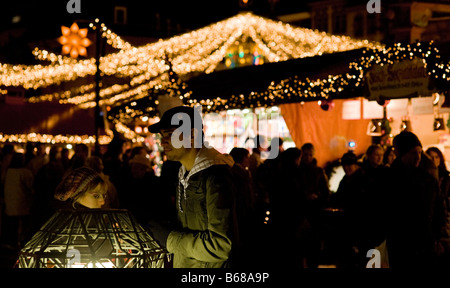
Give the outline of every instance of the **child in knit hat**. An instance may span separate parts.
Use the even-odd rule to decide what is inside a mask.
[[[99,173],[92,169],[87,167],[81,167],[72,171],[67,175],[64,178],[55,190],[54,199],[61,201],[68,206],[75,209],[82,208],[100,208],[104,205],[108,187],[106,183]]]

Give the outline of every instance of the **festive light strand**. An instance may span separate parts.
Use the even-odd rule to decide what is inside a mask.
[[[339,95],[354,95],[353,91],[361,88],[364,84],[364,76],[366,72],[370,70],[373,65],[391,65],[398,61],[407,60],[411,60],[417,58],[422,59],[427,69],[428,75],[434,79],[435,85],[439,90],[446,90],[450,89],[450,63],[441,63],[438,49],[434,46],[433,41],[426,43],[418,42],[414,44],[403,45],[398,43],[391,47],[382,48],[376,47],[372,48],[368,48],[363,52],[364,56],[357,60],[349,64],[350,71],[348,73],[336,75],[330,75],[324,79],[300,79],[295,76],[282,80],[277,83],[273,82],[263,92],[252,92],[246,95],[233,95],[227,100],[217,98],[201,102],[206,111],[216,112],[229,109],[239,109],[261,107],[268,107],[285,103],[308,101],[315,101],[323,99],[343,97]]]
[[[4,143],[8,142],[13,143],[19,143],[36,142],[52,144],[61,144],[65,143],[78,144],[95,144],[95,137],[87,135],[54,135],[33,133],[25,134],[4,134],[0,133],[0,142]],[[103,135],[99,137],[99,142],[101,145],[105,145],[109,143],[113,139],[109,136]]]
[[[252,38],[260,47],[264,57],[270,62],[282,61],[288,59],[305,57],[331,52],[344,51],[356,48],[378,46],[367,41],[352,40],[348,37],[342,36],[332,36],[303,28],[293,28],[289,25],[253,15],[249,13],[245,13],[179,36],[138,47],[132,47],[129,43],[124,41],[105,26],[103,35],[111,42],[114,47],[121,49],[119,52],[110,54],[101,58],[100,67],[103,73],[120,77],[133,77],[151,71],[157,75],[164,73],[167,69],[165,61],[160,61],[165,54],[171,55],[174,71],[179,75],[183,75],[193,72],[203,72],[210,73],[223,59],[227,49],[235,40],[244,35]],[[37,65],[32,66],[3,64],[0,74],[0,82],[6,86],[22,86],[27,89],[35,89],[95,74],[95,59],[89,59],[73,62],[65,57],[59,57],[50,53],[38,53],[44,59],[52,59],[53,63],[49,66]],[[312,43],[320,43],[320,48],[311,49]],[[272,33],[272,29],[276,29],[277,33]],[[308,52],[301,52],[303,48]],[[281,31],[284,35],[278,35]]]
[[[117,132],[121,133],[126,138],[130,140],[134,143],[141,143],[145,141],[145,138],[141,136],[138,136],[137,134],[122,123],[117,121],[114,121],[114,126]]]
[[[132,130],[128,131],[123,123],[127,123],[136,117],[157,115],[156,107],[158,95],[170,94],[181,99],[188,105],[202,105],[206,111],[214,112],[223,110],[273,106],[283,103],[309,101],[338,97],[344,92],[363,87],[364,75],[373,65],[391,65],[401,60],[419,58],[423,59],[428,74],[439,87],[447,87],[450,80],[450,63],[441,63],[439,52],[432,42],[403,45],[399,43],[390,47],[365,40],[354,40],[347,36],[335,36],[305,28],[300,28],[247,13],[243,13],[194,31],[164,40],[138,47],[134,47],[102,24],[102,37],[106,38],[108,43],[121,51],[101,57],[100,66],[103,75],[125,79],[128,84],[111,84],[100,89],[101,105],[108,105],[112,107],[108,117],[116,123],[115,127],[128,135],[129,139],[135,139],[136,135]],[[330,75],[324,79],[300,79],[293,77],[277,82],[272,82],[263,92],[252,92],[246,95],[233,95],[228,99],[221,98],[201,100],[197,100],[181,80],[172,77],[170,72],[181,77],[193,72],[212,73],[224,58],[229,48],[237,42],[247,39],[251,39],[268,62],[276,62],[362,48],[366,48],[364,56],[350,64],[348,73],[337,75]],[[0,64],[0,82],[6,89],[10,86],[21,86],[27,89],[37,89],[95,75],[95,59],[76,60],[35,48],[34,55],[40,60],[50,61],[51,65],[22,65]],[[29,102],[52,101],[58,100],[62,103],[73,103],[85,108],[93,107],[95,96],[89,84],[59,92],[55,92],[29,98]]]

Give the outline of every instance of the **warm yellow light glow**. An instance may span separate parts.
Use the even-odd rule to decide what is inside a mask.
[[[75,21],[70,28],[61,25],[62,37],[58,38],[58,42],[62,45],[62,54],[70,54],[71,58],[76,58],[80,55],[83,56],[87,56],[87,52],[86,47],[90,46],[91,42],[87,37],[88,32],[87,28],[80,29]]]
[[[35,142],[54,144],[70,143],[79,144],[95,144],[95,137],[86,135],[53,135],[32,133],[26,134],[16,134],[12,135],[4,134],[0,133],[0,142],[4,143],[7,142],[16,142],[20,143]],[[109,143],[113,139],[109,136],[104,135],[99,137],[99,142],[101,145],[105,145]]]
[[[171,55],[174,72],[181,76],[191,72],[200,72],[211,73],[224,58],[228,48],[241,38],[250,37],[258,46],[259,51],[267,62],[274,62],[360,48],[365,47],[378,47],[382,45],[362,40],[354,40],[346,36],[334,36],[304,28],[295,28],[287,24],[271,20],[248,13],[243,13],[200,29],[164,40],[138,47],[134,47],[122,39],[104,25],[102,35],[109,43],[121,51],[101,57],[100,68],[103,73],[120,77],[131,77],[131,86],[147,85],[148,81],[167,72],[168,66],[163,59],[166,54]],[[32,66],[22,65],[1,64],[0,75],[0,82],[7,86],[22,86],[27,89],[35,89],[96,74],[95,60],[92,58],[81,61],[76,61],[49,53],[34,51],[35,55],[40,59],[53,61],[51,66],[37,65]],[[85,35],[84,29],[64,27],[62,43],[67,43],[69,32],[77,31],[77,35]],[[86,47],[84,43],[80,43],[81,47]],[[95,29],[95,24],[90,26]]]
[[[120,133],[126,137],[128,139],[132,140],[132,142],[136,142],[141,143],[145,141],[145,138],[141,136],[138,136],[136,133],[120,122],[116,121],[115,123],[115,127],[116,131]]]
[[[342,92],[350,83],[357,87],[363,85],[364,71],[375,64],[387,65],[399,60],[400,54],[415,57],[420,52],[425,62],[433,53],[424,47],[398,46],[386,48],[381,44],[364,40],[356,40],[346,36],[335,36],[309,29],[292,26],[288,24],[253,15],[249,13],[242,13],[235,16],[197,30],[167,39],[137,47],[122,39],[103,24],[100,24],[101,34],[109,44],[120,51],[100,57],[100,69],[105,76],[110,76],[126,80],[118,83],[105,84],[100,88],[101,105],[114,106],[124,102],[132,103],[149,96],[152,89],[164,89],[173,84],[169,80],[169,70],[181,77],[193,72],[210,73],[226,58],[227,53],[248,39],[255,43],[257,54],[265,63],[282,61],[362,48],[377,52],[377,56],[371,55],[349,65],[353,74],[331,75],[324,79],[298,79],[294,77],[270,84],[264,92],[251,92],[247,95],[233,95],[228,99],[214,99],[200,100],[190,99],[190,93],[172,95],[183,100],[192,106],[200,104],[208,111],[219,109],[232,109],[247,105],[248,108],[273,106],[273,101],[284,100],[294,101],[300,98],[327,98],[330,93]],[[0,83],[4,86],[21,86],[27,89],[37,89],[60,84],[67,81],[80,80],[95,75],[96,67],[94,58],[79,60],[35,48],[33,53],[37,59],[51,62],[45,65],[22,65],[0,64]],[[29,102],[52,101],[76,104],[83,108],[95,107],[95,95],[93,83],[73,86],[69,89],[29,98]],[[87,30],[74,26],[62,28],[63,36],[59,39],[65,50],[64,45],[76,44],[80,47],[87,47],[81,39],[87,39]],[[428,71],[445,80],[450,80],[450,63],[435,65]],[[118,121],[114,126],[125,134],[128,139],[137,139],[136,133]],[[131,104],[126,112],[130,116],[142,117],[133,108]],[[98,24],[91,23],[90,28],[95,30]],[[435,72],[440,69],[446,72],[439,75]],[[74,32],[79,37],[69,38]],[[84,53],[83,49],[77,49],[78,54]]]

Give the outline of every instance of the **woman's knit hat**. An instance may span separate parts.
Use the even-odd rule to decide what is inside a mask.
[[[61,201],[65,201],[69,199],[75,200],[88,190],[96,187],[100,183],[104,181],[100,174],[94,170],[90,168],[86,167],[81,167],[72,171],[67,175],[64,178],[57,187],[54,194],[54,198]]]

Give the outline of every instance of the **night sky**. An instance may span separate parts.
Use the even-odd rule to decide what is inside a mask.
[[[64,20],[71,20],[75,17],[88,18],[93,18],[97,16],[108,12],[111,7],[122,5],[141,12],[142,17],[152,18],[154,14],[159,13],[161,17],[173,19],[174,22],[179,23],[185,27],[193,29],[233,16],[243,10],[249,10],[257,14],[268,16],[272,14],[282,15],[307,10],[309,1],[287,0],[249,0],[249,5],[244,7],[240,4],[240,0],[163,0],[155,1],[129,0],[125,1],[121,0],[76,0],[81,2],[81,14],[75,15],[67,13],[66,6],[69,0],[16,0],[1,4],[0,15],[0,30],[7,29],[13,27],[46,22],[54,22]],[[13,16],[20,16],[21,20],[13,24]],[[271,9],[270,2],[273,2],[273,9]]]
[[[58,43],[54,40],[61,35],[61,25],[69,26],[76,21],[82,27],[81,20],[92,22],[96,17],[119,35],[145,39],[154,39],[167,38],[203,27],[236,15],[242,11],[250,11],[257,15],[272,18],[281,15],[304,11],[308,11],[308,1],[288,0],[250,0],[247,6],[240,5],[240,0],[163,0],[156,1],[125,0],[14,0],[1,4],[0,15],[0,63],[35,64],[36,60],[31,52],[36,46],[53,51]],[[127,6],[127,25],[114,25],[114,10],[114,6]],[[70,14],[66,7],[69,1],[80,1],[81,13]]]

